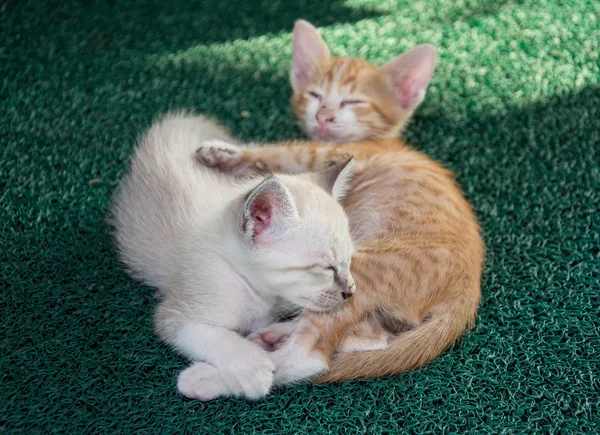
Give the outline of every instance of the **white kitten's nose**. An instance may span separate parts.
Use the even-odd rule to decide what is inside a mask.
[[[355,290],[355,282],[350,274],[340,273],[338,276],[338,282],[342,288],[342,297],[345,301],[354,294]]]
[[[321,129],[329,123],[333,123],[335,120],[335,110],[331,105],[323,104],[318,110],[316,115],[316,119],[318,123]]]

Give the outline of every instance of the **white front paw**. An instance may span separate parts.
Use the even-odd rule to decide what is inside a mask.
[[[229,367],[224,367],[219,370],[232,395],[237,396],[243,396],[249,399],[254,400],[265,397],[271,389],[274,379],[275,365],[264,351],[256,347],[256,351],[250,355],[246,354],[240,354],[237,361]]]
[[[207,401],[212,400],[218,397],[226,396],[230,395],[229,389],[227,385],[224,381],[218,369],[208,363],[197,362],[181,372],[177,381],[177,388],[180,394],[191,399],[197,399],[201,401]]]
[[[230,367],[217,368],[208,363],[196,362],[180,373],[177,383],[178,392],[188,398],[203,401],[209,401],[219,397],[240,396],[253,400],[265,397],[269,392],[273,384],[275,365],[265,354],[263,358],[247,358]]]

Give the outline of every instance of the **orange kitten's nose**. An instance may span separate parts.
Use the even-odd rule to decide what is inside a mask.
[[[333,107],[328,105],[322,105],[317,112],[316,119],[320,128],[324,127],[327,123],[331,123],[335,121],[335,112]]]

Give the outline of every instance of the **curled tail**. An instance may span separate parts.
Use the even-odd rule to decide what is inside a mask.
[[[474,322],[479,298],[477,297],[476,304],[457,304],[449,309],[432,314],[430,318],[413,329],[401,334],[390,343],[386,349],[374,351],[336,354],[331,361],[329,370],[313,382],[338,382],[352,379],[377,377],[397,374],[422,367],[434,359],[453,344],[458,337]]]

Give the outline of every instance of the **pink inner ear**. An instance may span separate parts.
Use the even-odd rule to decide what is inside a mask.
[[[293,89],[298,93],[307,85],[311,71],[318,62],[328,60],[330,56],[329,50],[316,29],[310,23],[300,20],[295,25],[293,35],[293,64],[290,78]]]
[[[251,216],[254,221],[254,236],[261,234],[266,228],[268,228],[271,222],[272,213],[272,209],[271,204],[261,199],[257,199],[253,205],[251,212]]]
[[[426,82],[416,80],[412,80],[397,85],[398,93],[398,97],[400,104],[403,109],[408,110],[412,109],[419,105],[423,101],[425,94],[425,90],[427,86]]]
[[[298,60],[296,59],[300,56],[294,55],[294,64],[292,70],[290,80],[291,78],[292,88],[298,92],[305,87],[308,82],[309,78],[309,73],[311,66],[306,62],[302,59]]]
[[[405,110],[414,110],[423,100],[425,96],[426,90],[431,80],[435,65],[435,47],[427,44],[423,44],[416,47],[391,61],[384,67],[391,76],[396,95],[401,106]]]

